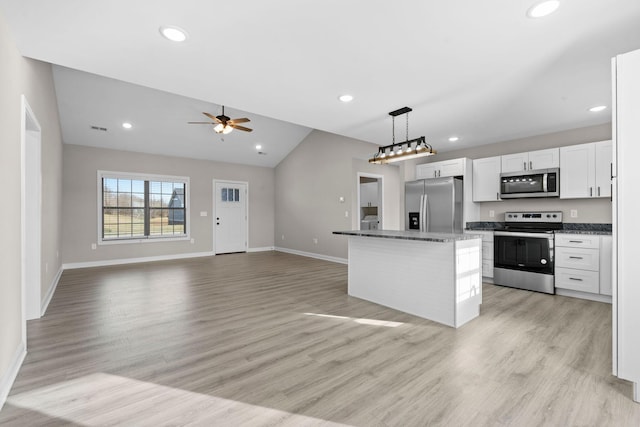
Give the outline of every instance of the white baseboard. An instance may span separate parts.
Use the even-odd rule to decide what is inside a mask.
[[[255,252],[259,252],[274,251],[275,249],[276,248],[272,246],[270,247],[251,248],[250,248],[246,251],[249,253]]]
[[[45,315],[46,311],[51,300],[54,294],[62,274],[64,270],[61,265],[56,275],[53,279],[41,304],[41,317]]]
[[[62,265],[62,270],[73,269],[95,267],[109,266],[127,264],[148,262],[161,261],[180,259],[214,256],[214,252],[199,252],[197,253],[190,253],[156,256],[135,258],[107,260],[73,263],[66,263]]]
[[[9,393],[21,367],[26,355],[26,350],[25,343],[21,342],[16,351],[6,372],[0,376],[0,410],[1,410],[8,397]]]
[[[337,263],[344,264],[348,264],[348,260],[345,258],[334,257],[321,254],[307,252],[286,248],[279,247],[275,247],[275,250],[281,252],[297,255],[318,259]]]
[[[612,304],[612,297],[605,295],[595,294],[584,292],[570,290],[566,289],[556,288],[555,291],[556,295],[585,299],[594,301],[607,303]]]

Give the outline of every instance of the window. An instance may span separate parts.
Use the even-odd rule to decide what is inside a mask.
[[[162,238],[184,238],[188,237],[187,221],[188,217],[188,177],[169,177],[150,175],[136,175],[123,173],[99,172],[99,232],[102,242],[128,240],[136,240]]]

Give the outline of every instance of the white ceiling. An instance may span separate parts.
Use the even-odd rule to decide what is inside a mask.
[[[612,109],[597,114],[586,111],[593,105],[611,105],[610,57],[640,48],[640,0],[563,0],[557,13],[535,21],[524,14],[535,0],[461,0],[453,1],[409,0],[395,1],[367,0],[302,2],[294,0],[245,0],[226,2],[207,0],[111,0],[102,2],[81,0],[0,0],[0,8],[22,55],[146,87],[137,87],[57,67],[55,73],[65,142],[112,146],[143,151],[177,150],[184,156],[209,158],[222,142],[204,126],[186,125],[184,121],[200,119],[199,114],[226,104],[230,117],[248,116],[255,131],[248,136],[236,131],[226,137],[224,144],[244,144],[251,155],[238,149],[232,161],[273,166],[313,128],[384,145],[391,143],[391,119],[387,112],[405,106],[411,106],[409,138],[424,135],[437,150],[443,151],[609,122]],[[116,129],[126,114],[137,132],[119,133],[111,138],[87,130],[91,124]],[[158,35],[160,25],[176,25],[188,31],[189,39],[181,45],[170,42]],[[267,156],[257,156],[253,144],[268,140]],[[405,125],[403,116],[396,124],[396,138],[405,139]],[[336,98],[346,92],[356,97],[350,104],[340,103]],[[459,135],[460,142],[448,143],[450,135]],[[214,153],[222,157],[231,148]]]

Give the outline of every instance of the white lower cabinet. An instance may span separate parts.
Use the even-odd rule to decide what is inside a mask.
[[[576,291],[584,293],[611,296],[611,236],[605,235],[570,234],[556,234],[555,241],[555,286],[557,290],[565,290]],[[579,293],[572,296],[580,296]]]
[[[494,259],[494,235],[493,231],[468,230],[464,233],[480,235],[482,239],[482,277],[486,279],[493,279]]]

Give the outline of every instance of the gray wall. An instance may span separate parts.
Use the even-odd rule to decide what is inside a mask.
[[[48,64],[23,58],[17,50],[2,15],[0,15],[0,178],[3,204],[12,208],[3,210],[3,219],[0,223],[0,270],[2,274],[0,281],[0,385],[5,376],[10,363],[20,343],[22,334],[21,293],[21,154],[21,94],[25,95],[42,128],[42,209],[43,213],[42,230],[41,270],[42,296],[44,297],[61,266],[59,255],[61,244],[61,187],[62,147],[56,101],[51,68]]]
[[[608,140],[612,138],[611,123],[536,136],[510,141],[496,143],[479,147],[444,152],[425,160],[411,161],[404,162],[401,173],[405,180],[412,180],[415,176],[415,165],[419,164],[464,157],[473,159],[565,146],[597,141]],[[550,199],[519,199],[506,201],[480,203],[480,221],[504,221],[504,212],[508,211],[529,210],[559,210],[563,212],[565,222],[576,223],[588,222],[597,223],[612,223],[611,201],[607,199],[578,199],[572,200]],[[578,218],[570,218],[570,209],[578,209]],[[490,210],[494,211],[495,217],[489,217]]]
[[[135,258],[209,252],[213,251],[213,179],[248,182],[249,200],[249,249],[274,247],[274,169],[216,162],[112,150],[64,144],[63,201],[63,263],[95,262]],[[190,180],[190,210],[189,215],[191,236],[195,241],[194,245],[187,241],[153,242],[104,245],[98,245],[96,250],[91,250],[91,245],[98,242],[97,170],[181,176],[188,176]],[[209,216],[201,217],[201,211],[206,211]]]
[[[401,186],[398,167],[394,165],[370,165],[366,160],[378,149],[374,145],[361,141],[320,131],[314,129],[276,168],[276,193],[275,202],[276,210],[275,243],[277,247],[334,257],[347,258],[347,239],[343,236],[332,235],[332,231],[357,229],[357,172],[364,172],[383,175],[384,185],[384,227],[390,229],[398,228],[400,200],[398,190]],[[339,197],[344,197],[344,204],[339,201]],[[313,243],[314,238],[318,238],[318,244]],[[345,218],[345,210],[349,216]]]

